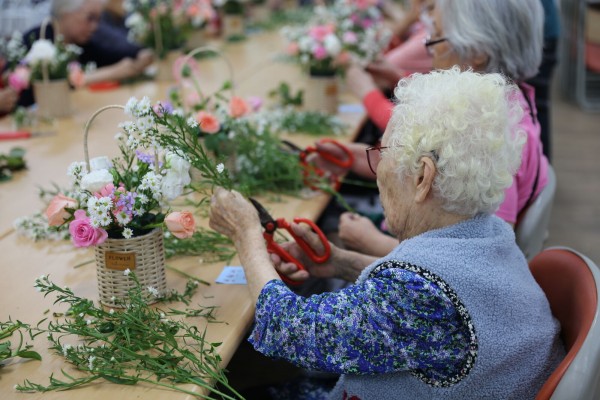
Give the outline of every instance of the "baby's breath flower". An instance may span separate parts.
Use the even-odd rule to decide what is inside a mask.
[[[126,277],[127,276],[131,273],[131,270],[128,268],[126,270],[125,269],[123,273]]]
[[[225,168],[223,163],[219,163],[216,167],[217,172],[220,174],[224,171]]]
[[[115,310],[111,308],[109,311],[109,314],[112,315],[115,313]],[[114,296],[113,297],[114,299]]]

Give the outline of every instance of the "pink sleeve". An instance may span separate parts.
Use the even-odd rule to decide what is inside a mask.
[[[383,93],[378,90],[373,90],[366,95],[363,99],[363,103],[367,111],[368,116],[375,124],[379,128],[383,131],[385,130],[390,119],[394,105]]]
[[[518,194],[517,183],[514,179],[512,184],[505,192],[505,196],[504,200],[497,211],[496,211],[495,215],[507,222],[513,224],[515,224],[517,220],[518,210]]]

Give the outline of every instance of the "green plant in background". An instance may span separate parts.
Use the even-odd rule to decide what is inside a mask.
[[[10,150],[8,154],[0,154],[0,182],[12,179],[12,173],[26,168],[26,164],[24,158],[25,152],[24,148],[16,147]]]
[[[45,275],[35,281],[35,288],[46,296],[55,295],[55,304],[64,304],[70,307],[65,317],[55,321],[44,319],[34,328],[38,334],[46,334],[52,350],[79,371],[75,376],[62,371],[63,377],[50,376],[49,383],[45,385],[26,380],[14,388],[20,392],[42,392],[74,389],[98,380],[103,380],[117,384],[132,385],[142,382],[184,393],[200,398],[211,399],[211,395],[202,394],[182,385],[195,385],[223,399],[238,399],[242,398],[228,383],[224,371],[220,366],[221,358],[216,351],[220,343],[212,343],[205,339],[206,332],[182,320],[169,317],[201,316],[214,323],[213,307],[182,311],[174,310],[167,311],[146,305],[145,298],[153,294],[151,288],[142,288],[134,273],[127,270],[126,274],[137,284],[129,293],[129,299],[122,310],[104,309],[95,305],[91,300],[78,297],[70,289],[57,286]],[[227,389],[228,395],[216,388],[215,384]],[[186,291],[191,295],[191,289]]]
[[[274,100],[279,107],[285,107],[290,106],[299,107],[303,105],[303,101],[304,91],[300,88],[294,95],[289,85],[285,82],[281,82],[278,87],[268,92],[269,97]]]

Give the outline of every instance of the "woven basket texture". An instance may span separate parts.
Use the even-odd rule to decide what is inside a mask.
[[[125,275],[123,269],[112,269],[106,262],[106,253],[135,254],[135,269],[131,268],[138,278],[142,288],[152,287],[162,294],[166,294],[167,284],[166,280],[163,235],[162,229],[158,228],[147,234],[127,239],[108,239],[102,244],[95,247],[95,253],[99,294],[101,303],[106,306],[113,307],[123,307],[123,303],[127,303],[128,292],[135,287],[135,283],[130,277]],[[147,303],[151,304],[156,302],[160,299],[147,292]]]

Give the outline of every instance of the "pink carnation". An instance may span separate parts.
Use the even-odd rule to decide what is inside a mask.
[[[313,51],[313,56],[314,56],[316,60],[321,60],[325,59],[328,55],[328,54],[326,50],[323,46],[317,46]]]
[[[107,239],[108,235],[104,229],[100,228],[96,228],[92,226],[84,210],[77,210],[74,214],[75,218],[69,225],[69,230],[73,242],[76,247],[87,247],[102,244]]]

